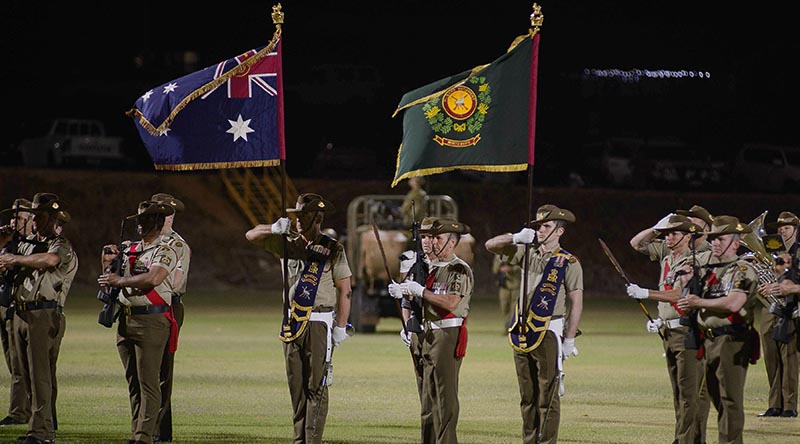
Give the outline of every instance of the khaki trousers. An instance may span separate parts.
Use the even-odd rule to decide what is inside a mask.
[[[18,349],[15,345],[13,324],[14,316],[12,311],[12,317],[7,322],[5,319],[9,308],[0,306],[0,321],[3,325],[0,329],[0,339],[2,342],[4,357],[11,377],[10,384],[9,405],[8,416],[20,422],[28,422],[31,415],[30,387],[21,365]]]
[[[132,434],[130,439],[151,443],[156,430],[157,421],[161,400],[161,391],[159,385],[159,376],[162,358],[170,333],[171,323],[163,313],[121,316],[118,323],[117,346],[118,352],[125,371],[129,394],[132,420],[131,425]]]
[[[293,409],[294,437],[293,444],[321,444],[328,411],[328,387],[322,384],[326,372],[327,326],[324,322],[309,321],[305,332],[293,341],[284,344],[284,353],[289,390]]]
[[[538,347],[527,353],[514,352],[514,360],[518,381],[520,396],[520,406],[523,423],[523,444],[555,444],[557,440],[560,418],[560,397],[558,393],[558,362],[559,356],[558,338],[552,331],[548,330]]]
[[[423,382],[423,395],[429,404],[433,417],[433,432],[436,444],[454,444],[458,442],[456,432],[460,408],[458,397],[458,388],[459,376],[462,359],[455,359],[455,352],[460,328],[453,328],[431,329],[427,326],[422,337]]]
[[[798,410],[798,384],[800,356],[796,347],[797,333],[794,322],[789,321],[791,324],[790,329],[793,333],[788,344],[776,341],[771,337],[777,318],[769,313],[768,309],[764,308],[761,313],[761,320],[760,327],[762,352],[769,384],[769,402],[768,407],[786,410]]]
[[[173,383],[174,365],[174,354],[168,351],[168,342],[164,349],[159,379],[161,394],[161,406],[159,412],[157,424],[157,435],[163,440],[172,440],[172,420],[171,399]],[[182,302],[172,304],[173,314],[176,320],[179,330],[182,326],[184,318],[184,307]]]
[[[57,393],[57,385],[55,380],[56,366],[59,351],[60,343],[64,333],[64,317],[56,308],[17,312],[13,321],[15,345],[19,351],[19,357],[18,362],[23,370],[23,374],[28,375],[31,392],[31,415],[28,425],[27,435],[43,440],[50,440],[55,439],[54,411],[54,399]]]
[[[710,398],[718,413],[719,444],[742,444],[745,418],[744,409],[744,391],[746,376],[752,349],[759,344],[753,344],[748,333],[740,336],[724,335],[705,339],[704,343],[706,360],[705,365],[706,382]]]
[[[665,338],[663,342],[669,376],[672,388],[674,409],[676,418],[675,439],[679,444],[687,444],[704,443],[707,420],[710,407],[710,403],[705,386],[702,360],[697,358],[697,350],[685,349],[686,336],[689,331],[688,327],[681,326],[677,328],[667,328],[662,331]]]
[[[435,444],[436,438],[432,407],[430,404],[430,400],[425,394],[423,380],[424,368],[423,364],[422,351],[424,332],[422,333],[411,333],[411,340],[410,351],[412,358],[415,373],[415,377],[420,403],[421,439],[421,444]]]

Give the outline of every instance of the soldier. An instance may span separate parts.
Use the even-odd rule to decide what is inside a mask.
[[[682,285],[677,276],[690,270],[692,265],[707,264],[711,254],[709,250],[697,252],[692,245],[703,230],[686,216],[675,214],[668,216],[653,227],[641,231],[631,239],[630,245],[637,251],[660,263],[659,291],[644,289],[633,283],[627,287],[628,295],[635,299],[652,299],[658,301],[658,318],[647,322],[647,329],[652,333],[662,331],[664,352],[673,393],[673,401],[676,420],[674,444],[691,444],[705,442],[698,421],[705,421],[706,415],[698,414],[698,399],[703,378],[702,362],[698,357],[698,345],[695,330],[681,322],[682,314],[676,308]]]
[[[419,221],[427,216],[427,208],[428,194],[424,188],[425,182],[424,177],[413,177],[408,179],[408,184],[410,188],[401,206],[401,210],[403,217],[403,223],[405,227],[410,227],[415,220]],[[414,211],[412,213],[412,202]]]
[[[500,255],[496,255],[493,260],[492,271],[497,277],[498,287],[498,296],[499,306],[503,319],[503,323],[504,333],[510,320],[512,302],[516,297],[520,291],[521,279],[521,267],[511,264]]]
[[[490,252],[508,259],[510,263],[524,267],[527,253],[529,287],[523,299],[524,289],[519,292],[519,298],[509,330],[509,340],[514,352],[514,358],[521,400],[520,404],[523,423],[523,443],[551,444],[557,442],[560,417],[560,396],[559,391],[562,369],[562,361],[578,354],[575,342],[582,313],[583,301],[583,276],[581,264],[574,255],[561,248],[560,239],[565,232],[566,224],[575,222],[575,215],[570,211],[547,203],[537,209],[536,218],[529,223],[532,228],[524,228],[516,234],[502,234],[488,240],[485,245]],[[529,320],[523,325],[519,322],[520,318]],[[527,306],[521,307],[522,299]],[[563,320],[567,317],[566,328]]]
[[[0,331],[4,355],[11,377],[8,415],[0,421],[0,426],[23,424],[27,423],[31,415],[30,388],[13,339],[14,330],[13,326],[14,312],[12,291],[13,287],[13,280],[16,270],[12,269],[3,273],[0,279],[0,321],[3,325]],[[30,212],[32,204],[28,199],[21,198],[15,200],[11,208],[0,211],[0,218],[4,221],[8,220],[8,225],[0,227],[0,254],[10,253],[16,253],[23,242],[32,234],[33,218]]]
[[[105,270],[119,254],[123,254],[122,273],[104,273],[98,277],[98,283],[103,287],[122,287],[118,297],[125,314],[119,318],[117,333],[117,348],[127,378],[132,418],[130,444],[150,444],[157,431],[157,422],[161,399],[159,380],[160,368],[166,346],[170,354],[177,350],[178,326],[170,306],[177,288],[175,284],[179,258],[176,252],[160,234],[167,216],[174,214],[174,207],[156,201],[143,201],[138,206],[137,213],[126,218],[135,219],[141,240],[130,244],[121,253],[116,245],[106,245],[103,250],[102,263]]]
[[[246,233],[247,240],[278,256],[283,252],[284,235],[288,235],[286,241],[288,247],[284,259],[287,263],[290,300],[285,300],[284,320],[279,337],[284,343],[284,352],[290,395],[292,400],[295,444],[321,444],[328,410],[328,387],[332,382],[333,373],[331,359],[333,350],[350,336],[347,329],[351,302],[350,270],[343,244],[321,233],[321,226],[325,214],[334,211],[333,205],[319,194],[305,193],[299,196],[295,207],[286,210],[295,217],[296,234],[290,234],[288,218],[281,218],[271,225],[258,224]]]
[[[421,443],[434,443],[436,438],[431,404],[423,389],[423,377],[424,369],[423,365],[422,348],[424,333],[419,323],[422,317],[421,306],[411,298],[403,297],[401,301],[403,322],[406,327],[400,330],[401,341],[410,349],[415,374],[418,392],[420,399]],[[424,272],[428,272],[437,256],[433,254],[431,229],[436,218],[432,217],[424,217],[420,223],[418,233],[423,254]],[[403,253],[400,265],[400,271],[403,276],[401,282],[417,278],[410,273],[417,260],[416,251],[410,250]],[[398,285],[393,291],[403,293]],[[409,322],[413,314],[415,322]]]
[[[18,349],[22,367],[27,370],[30,383],[31,397],[31,415],[26,436],[19,437],[20,442],[31,444],[51,443],[55,441],[54,403],[57,392],[56,367],[60,345],[66,326],[63,310],[66,294],[77,270],[78,260],[68,240],[55,233],[57,214],[65,205],[56,195],[51,193],[39,193],[34,196],[31,208],[33,215],[35,235],[30,237],[31,242],[22,243],[18,254],[7,253],[0,256],[0,273],[16,265],[21,267],[15,278],[13,291],[15,308],[13,340]]]
[[[186,291],[191,255],[191,249],[183,237],[174,230],[173,226],[175,215],[184,211],[185,207],[183,202],[169,194],[163,193],[157,193],[151,196],[151,200],[171,206],[174,210],[174,214],[166,216],[161,232],[162,240],[172,247],[178,255],[178,260],[174,281],[175,292],[172,297],[171,309],[180,331],[184,320],[184,307],[182,300]],[[173,440],[171,398],[173,382],[174,354],[169,352],[167,347],[165,347],[159,378],[162,396],[158,419],[157,434],[152,437],[154,441],[170,442]]]
[[[470,266],[453,253],[462,235],[469,233],[469,226],[452,219],[438,218],[431,226],[431,248],[436,257],[424,285],[410,279],[400,284],[393,283],[389,285],[389,294],[398,299],[404,296],[412,296],[422,302],[423,321],[422,368],[422,389],[425,397],[429,399],[430,408],[433,413],[433,435],[437,444],[457,443],[456,431],[459,413],[458,382],[461,365],[466,352],[467,340],[466,320],[474,285],[474,278]],[[421,416],[426,413],[421,409]]]
[[[755,362],[759,347],[757,333],[753,328],[753,310],[757,302],[757,292],[758,278],[755,270],[751,264],[737,255],[741,235],[751,232],[751,228],[732,216],[715,216],[711,230],[708,234],[712,248],[712,256],[702,279],[703,286],[701,294],[689,294],[678,300],[678,308],[686,312],[694,310],[703,341],[703,350],[705,354],[705,379],[711,399],[718,412],[719,443],[743,443],[744,413],[744,389],[748,365]],[[681,278],[687,283],[692,274],[688,274]]]
[[[800,219],[793,213],[786,211],[780,213],[776,222],[766,224],[769,228],[776,229],[781,237],[787,252],[781,255],[777,282],[758,287],[761,293],[781,298],[783,306],[775,303],[762,309],[760,330],[763,354],[769,385],[769,405],[766,411],[757,416],[762,417],[797,417],[798,403],[798,338],[797,327],[791,316],[797,307],[798,279],[797,261],[798,253],[797,230]]]

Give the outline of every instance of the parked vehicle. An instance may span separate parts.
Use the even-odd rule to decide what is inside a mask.
[[[350,314],[351,322],[358,332],[366,333],[374,332],[379,319],[383,317],[399,317],[396,300],[389,296],[387,288],[391,280],[400,281],[401,277],[399,272],[400,254],[409,248],[411,237],[410,227],[403,226],[400,208],[405,195],[361,195],[352,200],[347,208],[347,235],[344,241],[349,264],[352,272],[351,283],[353,290]],[[456,203],[449,195],[429,195],[427,211],[428,216],[458,219],[458,208]],[[473,264],[475,239],[469,234],[462,237],[455,253],[469,264]],[[378,246],[372,224],[373,220],[378,229],[382,248]],[[387,268],[393,275],[387,276]],[[385,253],[386,264],[382,261]]]
[[[48,123],[46,134],[36,137],[25,139],[20,142],[19,148],[24,166],[35,167],[58,166],[114,166],[122,164],[125,158],[122,148],[122,138],[107,136],[102,121],[89,119],[59,118]]]
[[[636,188],[654,189],[718,191],[724,188],[728,178],[725,174],[726,166],[729,161],[713,154],[702,146],[690,145],[674,139],[651,139],[640,149],[632,162],[634,179],[633,183]]]
[[[766,144],[745,144],[736,155],[735,166],[734,170],[737,181],[746,188],[741,191],[796,192],[800,187],[800,147],[783,146]]]

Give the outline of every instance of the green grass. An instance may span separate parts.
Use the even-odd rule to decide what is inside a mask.
[[[280,316],[280,296],[273,292],[256,293],[239,290],[204,292],[196,290],[188,294],[186,316],[176,360],[174,396],[174,434],[178,443],[288,443],[292,437],[291,411],[280,342],[277,338]],[[582,326],[583,335],[576,340],[580,355],[565,362],[566,394],[562,401],[560,443],[671,443],[674,423],[669,382],[658,337],[644,332],[645,317],[631,301],[587,300]],[[324,436],[326,442],[340,444],[419,443],[418,402],[408,350],[399,341],[400,320],[384,317],[374,334],[357,334],[335,352],[335,382],[331,389],[330,411]],[[128,438],[130,423],[126,383],[114,343],[114,331],[96,324],[100,307],[92,291],[74,291],[67,305],[68,326],[58,365],[59,388],[59,444],[123,442]],[[460,443],[488,444],[520,442],[519,394],[510,350],[494,300],[474,303],[469,323],[469,348],[461,371],[459,435]],[[747,373],[745,441],[763,444],[800,443],[800,419],[758,419],[755,415],[767,407],[768,387],[762,360]],[[0,442],[15,442],[15,437],[25,433],[25,426],[0,427]],[[0,371],[0,414],[7,410],[8,373]],[[716,442],[716,413],[711,407],[708,443]]]

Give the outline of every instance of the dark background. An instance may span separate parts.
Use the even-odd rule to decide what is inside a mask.
[[[716,156],[728,156],[746,142],[796,144],[796,77],[791,67],[800,47],[784,4],[770,2],[738,8],[715,2],[664,1],[576,2],[541,0],[545,20],[541,39],[536,176],[540,184],[559,184],[578,159],[581,144],[618,135],[642,137],[671,136],[695,143]],[[292,177],[324,176],[391,180],[402,131],[402,117],[390,118],[403,93],[439,79],[491,61],[502,54],[514,37],[527,31],[532,2],[455,0],[310,1],[288,0],[281,2],[285,13],[283,58],[286,117],[287,167]],[[268,43],[274,29],[270,17],[272,2],[236,1],[213,4],[144,1],[132,2],[77,1],[52,3],[10,0],[3,14],[6,113],[6,154],[13,151],[21,139],[41,133],[41,123],[52,117],[89,117],[104,120],[110,135],[122,136],[133,168],[151,171],[153,167],[135,131],[133,122],[123,114],[143,92],[167,81]],[[583,70],[592,68],[693,70],[711,73],[711,79],[689,78],[629,81],[588,79]],[[196,62],[184,63],[186,51],[196,54]],[[325,153],[328,165],[319,164]]]

